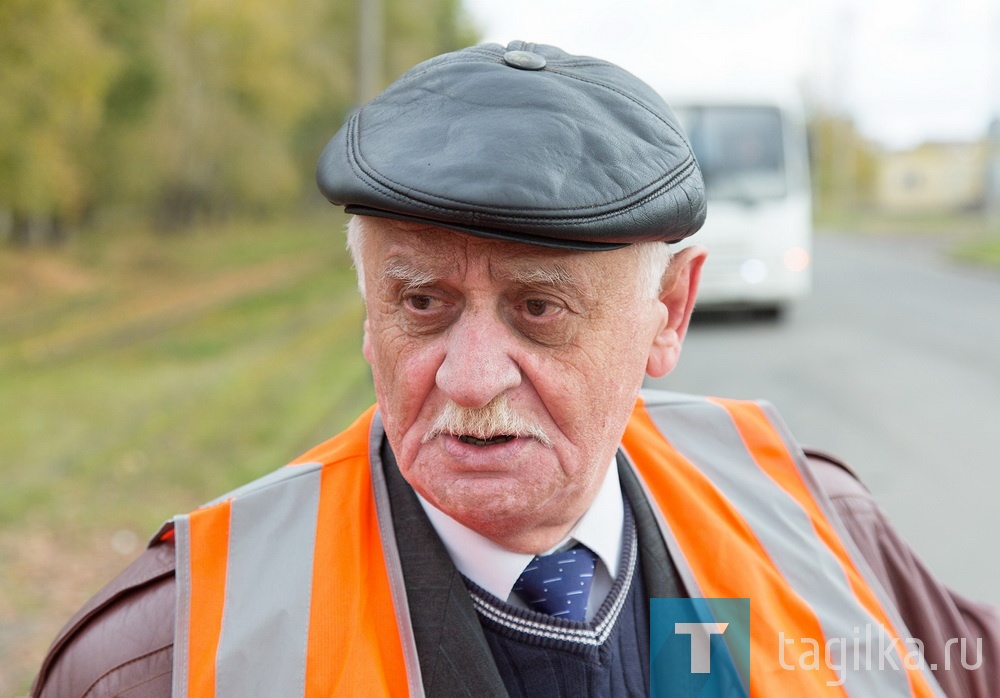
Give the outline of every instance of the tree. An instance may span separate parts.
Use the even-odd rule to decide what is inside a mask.
[[[810,121],[809,128],[813,186],[817,211],[822,214],[848,211],[872,203],[877,168],[875,147],[858,132],[853,121],[846,117],[818,112]]]
[[[167,68],[162,59],[159,36],[162,29],[168,0],[81,0],[89,19],[100,33],[106,44],[112,47],[119,59],[119,67],[105,93],[102,123],[88,151],[85,163],[93,187],[89,209],[99,211],[112,206],[128,205],[135,211],[147,211],[159,185],[156,165],[151,160],[148,147],[152,117],[164,86]]]
[[[0,209],[7,209],[13,221],[14,242],[25,243],[59,236],[64,222],[80,217],[89,195],[89,182],[82,164],[87,147],[102,122],[105,92],[117,67],[116,57],[72,0],[5,0],[0,6],[0,182]]]

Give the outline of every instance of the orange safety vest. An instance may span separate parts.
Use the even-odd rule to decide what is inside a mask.
[[[173,522],[177,554],[178,607],[174,654],[173,696],[199,698],[253,695],[314,696],[422,696],[423,689],[379,452],[384,432],[375,406],[345,431],[281,469]],[[622,440],[623,449],[647,493],[676,566],[692,597],[750,599],[750,696],[943,696],[930,671],[906,652],[905,628],[845,533],[780,420],[768,405],[650,392],[638,400]],[[865,644],[864,627],[874,627],[894,645],[888,663],[881,648],[861,647],[836,665],[808,655],[833,637]],[[858,666],[858,651],[869,667]]]

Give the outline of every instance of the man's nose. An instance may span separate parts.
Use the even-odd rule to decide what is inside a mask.
[[[511,335],[511,330],[498,316],[488,312],[467,312],[448,330],[446,354],[436,373],[436,384],[449,398],[461,407],[476,408],[484,407],[495,397],[518,386],[521,381],[521,369],[510,354],[515,340]]]

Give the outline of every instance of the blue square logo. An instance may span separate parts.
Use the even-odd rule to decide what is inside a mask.
[[[650,600],[650,698],[739,698],[749,696],[750,640],[750,599],[709,599],[655,598]]]

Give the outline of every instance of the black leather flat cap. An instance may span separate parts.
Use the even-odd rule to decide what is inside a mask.
[[[568,54],[552,46],[514,42],[505,48],[495,44],[481,45],[438,56],[415,66],[352,116],[327,145],[318,163],[317,180],[322,194],[348,212],[423,222],[481,236],[570,249],[610,249],[641,241],[678,241],[699,230],[707,211],[701,173],[673,112],[653,89],[628,72],[606,61]]]

